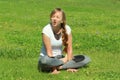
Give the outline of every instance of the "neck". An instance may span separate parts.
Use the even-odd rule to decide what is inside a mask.
[[[60,34],[61,30],[61,26],[52,26],[54,34],[55,33],[56,34]]]

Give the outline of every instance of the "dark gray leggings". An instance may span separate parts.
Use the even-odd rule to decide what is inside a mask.
[[[52,67],[59,66],[61,65],[62,67],[62,69],[75,68],[79,68],[89,63],[91,60],[88,56],[84,55],[81,55],[85,58],[81,60],[80,61],[79,57],[73,57],[77,59],[73,59],[67,62],[68,63],[63,63],[63,61],[59,60],[58,57],[57,57],[53,58],[51,58],[47,56],[41,56],[39,59],[38,66],[38,70],[44,70],[45,71],[46,70],[47,71],[51,69]],[[60,59],[61,58],[63,57],[59,57]],[[78,56],[80,55],[75,55]]]

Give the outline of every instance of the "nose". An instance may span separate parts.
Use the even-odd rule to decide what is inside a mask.
[[[52,21],[55,22],[56,20],[56,18],[52,18]]]

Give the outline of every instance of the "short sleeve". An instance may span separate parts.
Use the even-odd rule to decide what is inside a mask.
[[[50,31],[48,26],[47,26],[43,28],[42,33],[48,36],[49,38],[50,36]]]
[[[68,35],[69,34],[71,33],[71,29],[70,26],[66,25],[66,29]]]

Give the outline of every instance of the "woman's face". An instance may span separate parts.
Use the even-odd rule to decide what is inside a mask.
[[[52,15],[51,20],[52,26],[57,27],[55,26],[60,26],[62,22],[62,12],[58,11]]]

